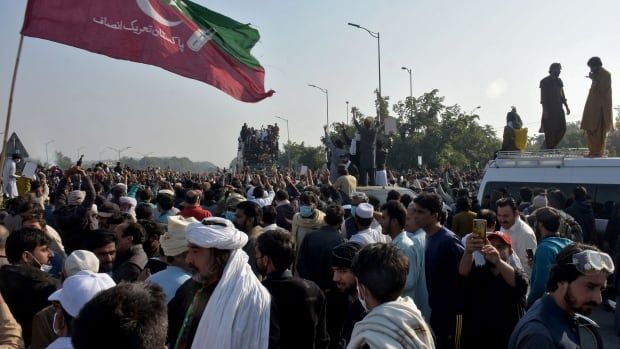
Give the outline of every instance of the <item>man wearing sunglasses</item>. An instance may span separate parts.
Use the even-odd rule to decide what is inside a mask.
[[[589,315],[595,307],[602,303],[602,290],[606,287],[607,279],[614,271],[614,267],[611,257],[592,246],[577,243],[569,245],[560,251],[556,259],[556,263],[551,269],[547,286],[547,294],[537,301],[533,305],[516,326],[511,336],[508,348],[577,348],[581,347],[578,329],[575,320],[575,313]]]

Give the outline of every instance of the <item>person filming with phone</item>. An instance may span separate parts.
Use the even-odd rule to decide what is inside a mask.
[[[464,253],[459,266],[459,275],[464,279],[465,293],[465,312],[463,318],[463,331],[461,347],[466,348],[486,347],[491,348],[506,348],[513,329],[525,311],[525,297],[528,285],[527,278],[521,269],[511,266],[509,259],[513,253],[511,237],[506,233],[497,231],[486,234],[483,228],[481,234],[473,233],[468,236],[466,240]],[[485,262],[482,266],[476,265],[473,255],[476,250],[484,256]]]

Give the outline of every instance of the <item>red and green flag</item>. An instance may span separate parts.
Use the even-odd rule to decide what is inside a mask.
[[[244,102],[257,102],[272,95],[273,91],[265,91],[264,82],[265,71],[256,58],[251,54],[251,50],[260,38],[257,30],[190,1],[184,0],[29,0],[22,30],[23,35],[57,42],[116,58],[153,65],[183,76],[205,82]]]

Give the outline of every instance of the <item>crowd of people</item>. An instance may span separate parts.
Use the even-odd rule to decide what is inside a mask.
[[[389,174],[390,182],[413,189],[414,196],[391,190],[384,201],[356,189],[356,178],[340,165],[335,176],[327,169],[307,173],[246,171],[196,174],[157,169],[138,170],[95,163],[91,168],[40,169],[27,188],[6,200],[0,219],[0,299],[0,346],[10,348],[400,348],[579,348],[579,334],[572,320],[576,313],[587,314],[603,301],[601,292],[607,287],[605,298],[617,297],[607,279],[615,272],[611,255],[618,257],[618,232],[609,232],[606,245],[595,239],[592,214],[584,187],[575,188],[571,206],[555,191],[524,187],[515,199],[500,190],[481,202],[474,201],[480,176],[476,171],[420,170]],[[474,219],[483,219],[487,233],[474,230]]]
[[[279,151],[279,127],[277,124],[264,126],[262,125],[260,129],[256,129],[249,127],[244,123],[241,130],[239,140],[239,149],[242,154],[242,164],[239,164],[241,168],[247,167],[256,168],[266,168],[270,167],[277,162]]]

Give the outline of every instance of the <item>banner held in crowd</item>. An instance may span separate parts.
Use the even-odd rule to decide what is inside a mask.
[[[250,52],[260,37],[257,30],[187,0],[169,0],[165,1],[145,0],[29,0],[22,30],[23,35],[57,42],[116,58],[157,66],[182,76],[205,82],[244,102],[257,102],[272,95],[274,91],[264,91],[264,69]]]

